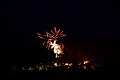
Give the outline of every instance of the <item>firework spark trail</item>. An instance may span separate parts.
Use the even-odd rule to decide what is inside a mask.
[[[62,37],[67,36],[63,33],[64,31],[60,31],[60,29],[58,29],[58,32],[57,30],[56,27],[54,27],[54,30],[50,30],[52,32],[50,33],[46,31],[46,34],[45,35],[42,35],[43,34],[37,33],[38,34],[38,36],[40,39],[47,39],[47,41],[43,42],[43,46],[45,46],[46,45],[46,47],[49,50],[50,47],[51,45],[51,49],[53,49],[54,53],[56,54],[56,57],[58,57],[58,54],[63,54],[63,48],[64,48],[64,46],[61,41],[61,44],[57,44],[56,41],[59,41],[57,40],[58,38],[62,38]],[[54,49],[53,48],[54,48]]]
[[[43,34],[37,33],[39,38],[44,39],[46,39],[41,35]]]

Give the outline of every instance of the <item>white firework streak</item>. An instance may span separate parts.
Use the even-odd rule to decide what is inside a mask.
[[[60,56],[57,56],[62,53],[63,53],[61,46],[62,45],[56,44],[56,40],[55,39],[53,43],[51,42],[50,46],[51,44],[51,50],[52,48],[55,54],[56,54],[56,58]]]

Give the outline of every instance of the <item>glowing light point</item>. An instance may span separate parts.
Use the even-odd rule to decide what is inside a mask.
[[[86,64],[90,61],[84,61],[83,64]]]

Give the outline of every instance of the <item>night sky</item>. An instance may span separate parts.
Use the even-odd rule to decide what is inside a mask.
[[[118,35],[119,35],[119,31],[117,23],[118,23],[117,18],[118,20],[118,10],[117,6],[118,5],[114,6],[114,2],[105,0],[100,2],[96,0],[82,0],[78,2],[72,1],[51,1],[31,0],[11,0],[7,1],[3,1],[2,8],[3,12],[2,16],[1,21],[3,27],[2,28],[3,40],[6,43],[2,43],[4,47],[4,49],[2,53],[1,53],[4,58],[5,64],[14,64],[33,63],[37,63],[43,60],[45,60],[54,56],[52,52],[47,50],[42,44],[43,41],[38,38],[36,33],[38,32],[43,34],[47,30],[53,29],[54,26],[59,27],[64,31],[67,36],[65,37],[61,40],[65,45],[66,49],[65,49],[69,56],[69,57],[73,57],[77,59],[88,57],[93,57],[99,62],[103,62],[101,63],[112,61],[113,58],[115,58],[113,53],[112,52],[113,49],[119,38]]]

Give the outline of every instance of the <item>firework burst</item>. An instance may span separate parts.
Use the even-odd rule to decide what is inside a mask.
[[[50,30],[51,33],[50,33],[46,31],[46,33],[47,34],[43,35],[39,33],[37,33],[38,37],[41,39],[47,39],[47,41],[43,42],[43,45],[46,46],[46,47],[49,51],[50,45],[50,43],[53,42],[53,41],[59,39],[57,38],[61,38],[67,35],[64,34],[64,31],[62,31],[59,29],[58,28],[58,32],[55,26],[54,29],[55,30]],[[63,45],[62,42],[61,45]]]
[[[57,58],[57,54],[60,54],[61,53],[62,55],[64,46],[62,43],[62,42],[59,44],[55,43],[58,41],[58,38],[61,38],[67,35],[64,34],[64,31],[62,31],[59,29],[57,30],[55,26],[54,29],[55,30],[50,30],[50,32],[46,31],[46,33],[47,34],[43,35],[39,33],[37,33],[38,37],[41,39],[46,39],[48,40],[43,42],[43,46],[47,46],[46,47],[49,51],[50,46],[52,50],[54,47],[54,50],[53,50],[56,55]]]

